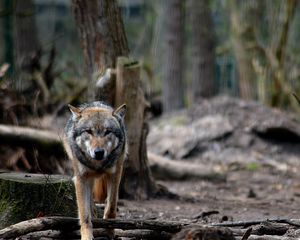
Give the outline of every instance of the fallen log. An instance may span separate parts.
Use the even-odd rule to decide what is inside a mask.
[[[70,217],[43,217],[41,218],[37,218],[21,222],[0,230],[0,239],[7,239],[19,237],[33,232],[49,230],[57,230],[65,232],[72,232],[79,229],[78,219]],[[164,222],[148,220],[115,220],[93,219],[93,226],[96,230],[97,228],[116,229],[121,229],[126,230],[143,229],[156,231],[160,232],[175,233],[180,231],[185,224],[180,223],[176,222]]]
[[[51,154],[60,156],[64,156],[64,150],[61,138],[56,134],[52,132],[46,130],[32,129],[34,128],[6,125],[0,124],[0,136],[1,144],[6,144],[15,146],[19,146],[27,148],[34,148]],[[55,151],[52,150],[55,149]]]
[[[41,218],[37,218],[21,222],[10,226],[1,230],[0,231],[0,239],[7,239],[16,238],[27,234],[33,232],[48,230],[60,230],[64,229],[66,231],[73,231],[79,228],[79,223],[77,219],[76,218],[60,217],[43,217]]]
[[[288,230],[290,226],[289,225],[275,222],[266,221],[254,227],[253,226],[252,233],[254,235],[274,235],[283,236]]]
[[[195,240],[199,239],[204,240],[235,240],[235,239],[231,230],[227,228],[220,228],[208,226],[191,226],[193,227],[188,227],[184,229],[175,235],[172,239],[173,240],[180,240],[184,239]]]
[[[158,179],[171,180],[197,179],[201,179],[213,181],[226,181],[226,174],[221,172],[216,171],[205,166],[197,163],[198,164],[188,162],[184,162],[180,160],[171,160],[153,153],[149,152],[148,153],[149,164],[153,175]]]
[[[234,228],[232,227],[230,228],[234,234],[234,235],[239,237],[241,236],[245,237],[240,240],[245,240],[249,238],[250,234],[252,236],[283,236],[290,230],[296,229],[294,227],[294,226],[287,224],[273,222],[265,221],[258,225],[256,225],[247,229]]]
[[[266,222],[285,223],[291,225],[291,226],[300,227],[300,219],[294,219],[278,218],[274,218],[272,219],[254,220],[250,221],[246,221],[228,222],[218,223],[214,223],[210,224],[213,226],[222,227],[247,227],[264,223],[265,222]]]
[[[146,239],[153,239],[168,240],[172,238],[172,234],[166,232],[162,232],[151,230],[115,230],[115,237],[116,239],[121,238]],[[58,230],[44,230],[46,231],[41,231],[29,233],[25,235],[18,237],[19,240],[27,240],[47,238],[51,239],[80,239],[81,235],[79,230],[71,232],[66,232]],[[94,239],[100,238],[106,236],[105,231],[104,229],[93,229],[93,233]]]

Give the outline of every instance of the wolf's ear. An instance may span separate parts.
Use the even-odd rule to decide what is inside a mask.
[[[115,116],[117,115],[118,116],[122,118],[123,119],[124,119],[126,112],[126,108],[127,110],[126,104],[122,104],[122,105],[118,107],[118,108],[113,111],[112,115]]]
[[[76,119],[80,117],[81,115],[81,110],[80,109],[73,106],[69,104],[68,105],[68,106],[72,114],[73,119]]]

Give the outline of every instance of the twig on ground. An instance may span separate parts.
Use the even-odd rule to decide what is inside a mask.
[[[274,219],[259,220],[247,221],[228,222],[220,223],[214,223],[210,224],[213,226],[224,227],[245,227],[245,228],[253,225],[257,225],[262,223],[265,222],[271,222],[282,223],[286,223],[293,226],[300,227],[300,223],[296,223],[295,221],[300,221],[295,219],[276,218]]]
[[[250,237],[252,230],[252,228],[248,228],[244,234],[243,235],[241,240],[246,240]]]

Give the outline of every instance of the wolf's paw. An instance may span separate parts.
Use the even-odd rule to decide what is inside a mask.
[[[94,240],[94,237],[81,237],[81,240]]]
[[[83,236],[82,235],[81,240],[94,240],[94,237],[93,236],[89,237],[85,237]]]
[[[91,231],[87,231],[83,230],[82,232],[81,230],[81,240],[94,240],[94,239],[93,235]]]

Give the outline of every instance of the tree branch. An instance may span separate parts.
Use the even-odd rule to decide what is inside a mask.
[[[14,238],[34,232],[40,231],[51,230],[57,230],[65,232],[72,232],[79,229],[78,219],[69,217],[45,217],[41,218],[37,218],[21,222],[16,224],[0,230],[0,239]],[[157,231],[161,232],[162,231],[170,233],[175,233],[180,231],[185,224],[180,223],[176,222],[166,222],[146,220],[115,220],[93,219],[93,229],[102,228],[106,228],[111,229],[111,228],[127,230],[139,229],[143,229]]]

